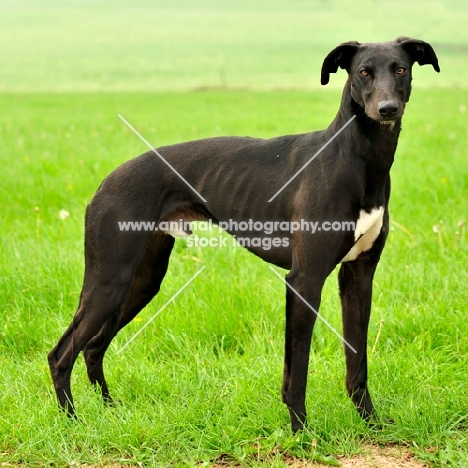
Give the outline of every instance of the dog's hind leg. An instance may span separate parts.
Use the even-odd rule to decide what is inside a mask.
[[[93,336],[97,334],[106,321],[119,310],[131,285],[131,277],[123,278],[109,278],[105,282],[97,279],[95,275],[87,273],[78,309],[70,325],[48,356],[49,364],[53,381],[59,404],[69,415],[74,413],[73,399],[70,387],[70,377],[77,356]]]
[[[73,399],[70,387],[70,378],[74,363],[79,353],[100,330],[107,321],[119,312],[130,291],[135,272],[145,251],[151,232],[124,232],[119,230],[118,220],[130,218],[107,193],[101,191],[97,193],[87,210],[86,217],[85,260],[85,276],[78,309],[70,325],[48,356],[49,365],[59,405],[70,414],[74,413]],[[150,213],[141,213],[143,219],[150,217]]]
[[[151,300],[159,291],[161,283],[166,273],[172,248],[174,244],[174,238],[161,232],[155,232],[150,237],[144,254],[135,272],[130,290],[118,313],[107,320],[97,335],[90,340],[83,352],[87,368],[88,376],[92,384],[100,387],[103,398],[108,403],[112,402],[104,375],[103,366],[104,356],[112,340],[118,332],[130,322]]]

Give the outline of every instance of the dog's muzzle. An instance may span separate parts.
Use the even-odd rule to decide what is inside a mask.
[[[393,122],[398,116],[398,111],[399,109],[397,103],[394,101],[383,101],[378,104],[378,111],[383,123],[384,122]]]

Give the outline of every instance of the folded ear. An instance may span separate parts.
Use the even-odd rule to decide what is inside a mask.
[[[321,84],[326,85],[329,81],[329,73],[336,73],[339,67],[343,69],[349,69],[353,57],[357,51],[361,43],[354,41],[349,41],[351,42],[342,43],[328,54],[323,63],[321,73]]]
[[[400,37],[394,42],[400,43],[405,51],[409,54],[411,58],[421,66],[427,64],[431,64],[436,72],[440,72],[440,70],[437,57],[431,45],[421,40],[413,39],[404,37]]]

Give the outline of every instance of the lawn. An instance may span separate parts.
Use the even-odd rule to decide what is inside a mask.
[[[291,436],[287,411],[280,399],[284,324],[284,286],[263,262],[240,248],[188,248],[186,240],[178,239],[162,289],[156,299],[114,339],[105,361],[109,385],[118,405],[106,409],[88,383],[82,359],[77,360],[72,382],[81,423],[71,422],[58,413],[45,356],[70,322],[77,305],[83,273],[83,218],[86,205],[104,177],[120,163],[147,150],[144,144],[117,118],[120,113],[154,146],[217,135],[246,135],[266,137],[325,128],[337,111],[345,72],[332,77],[332,87],[316,89],[322,57],[342,39],[383,39],[377,25],[389,8],[370,10],[373,20],[361,32],[353,23],[358,15],[342,2],[314,2],[315,11],[299,0],[291,12],[280,2],[272,2],[266,10],[240,1],[236,8],[176,1],[178,14],[157,4],[149,8],[143,1],[128,9],[123,2],[60,6],[48,1],[41,6],[26,2],[0,6],[2,22],[22,40],[7,40],[6,27],[0,28],[0,41],[5,44],[0,82],[0,196],[2,201],[0,260],[0,464],[43,466],[98,465],[188,466],[220,460],[248,466],[285,466],[282,453],[334,463],[328,455],[357,454],[367,445],[399,445],[436,466],[468,466],[468,323],[467,319],[468,283],[466,226],[468,182],[468,91],[462,66],[468,36],[462,22],[467,10],[461,2],[433,2],[424,13],[428,30],[403,20],[395,34],[387,24],[382,32],[389,40],[401,34],[419,35],[440,45],[441,74],[415,66],[414,92],[407,109],[392,175],[391,231],[375,280],[373,313],[369,332],[370,386],[379,414],[396,422],[377,431],[361,422],[345,393],[342,343],[319,321],[315,327],[307,401],[311,428],[299,437]],[[324,287],[321,313],[336,329],[341,329],[335,272]],[[205,270],[124,350],[120,350],[203,265]],[[337,13],[344,32],[328,31],[323,22]],[[150,61],[156,43],[162,55]],[[321,35],[309,36],[313,21]]]

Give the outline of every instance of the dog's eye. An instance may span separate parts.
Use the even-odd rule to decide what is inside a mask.
[[[399,74],[400,75],[405,73],[406,71],[407,70],[403,67],[399,67],[398,69],[397,67],[396,74]]]
[[[360,71],[360,74],[365,77],[369,76],[371,74],[365,69],[364,69]]]

